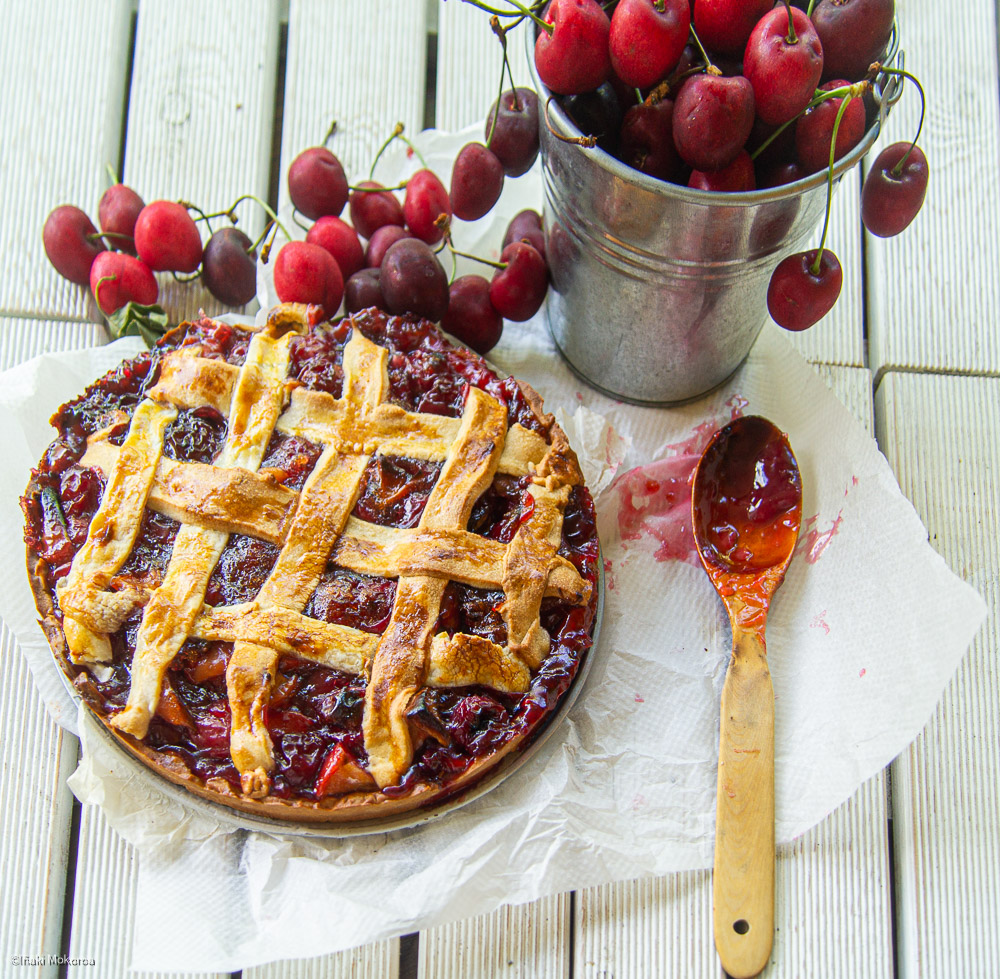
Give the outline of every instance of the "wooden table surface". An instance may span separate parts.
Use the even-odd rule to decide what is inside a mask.
[[[213,209],[226,207],[240,190],[279,201],[289,160],[339,122],[335,148],[351,175],[359,173],[398,119],[412,132],[430,125],[451,130],[483,118],[497,86],[497,46],[482,13],[450,0],[0,0],[7,79],[0,104],[0,250],[7,269],[0,281],[0,368],[44,352],[102,343],[104,331],[85,291],[60,279],[45,261],[39,232],[56,203],[75,202],[94,214],[110,162],[145,199],[185,197]],[[832,243],[845,268],[845,292],[828,318],[795,342],[874,436],[947,563],[982,593],[992,612],[999,606],[1000,462],[1000,203],[996,8],[984,0],[897,0],[907,67],[919,74],[931,98],[922,142],[932,168],[928,199],[914,226],[888,243],[865,234],[857,217],[860,173],[849,174],[836,196]],[[776,935],[767,977],[994,977],[1000,974],[1000,700],[997,621],[988,619],[919,739],[824,822],[778,853]],[[0,947],[2,975],[127,976],[137,869],[136,853],[111,830],[98,809],[76,805],[64,782],[75,766],[78,744],[48,719],[16,643],[4,628],[0,653]],[[710,872],[696,872],[576,892],[324,958],[246,969],[247,977],[576,977],[720,976],[712,941]],[[203,289],[166,285],[160,297],[175,319],[219,306]],[[912,134],[919,100],[909,91],[891,119],[883,143]],[[97,966],[12,967],[13,955],[95,958]],[[527,83],[522,44],[512,43],[518,83]],[[243,223],[260,229],[260,211],[246,206]]]

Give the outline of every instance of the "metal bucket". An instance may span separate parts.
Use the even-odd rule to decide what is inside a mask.
[[[701,396],[723,383],[747,356],[767,318],[766,293],[772,271],[784,257],[800,249],[822,220],[826,202],[826,170],[778,188],[742,193],[709,192],[682,187],[640,173],[600,149],[563,142],[550,132],[543,116],[540,125],[547,255],[552,281],[544,309],[555,344],[574,372],[592,387],[618,399],[649,405],[677,404]],[[835,178],[852,168],[874,144],[888,108],[900,98],[901,80],[892,76],[883,89],[874,91],[875,118],[860,143],[834,166]],[[579,136],[580,132],[554,99],[548,106],[548,123],[563,136]],[[895,27],[883,62],[903,67]],[[538,78],[529,53],[533,81],[543,104],[551,94]]]

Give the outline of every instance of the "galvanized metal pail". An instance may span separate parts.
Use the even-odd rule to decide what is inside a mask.
[[[547,255],[552,281],[544,309],[554,341],[571,368],[588,384],[618,399],[649,405],[677,404],[698,397],[723,383],[745,359],[767,319],[766,293],[772,271],[784,257],[802,248],[821,220],[826,206],[826,170],[779,188],[742,193],[719,193],[691,189],[646,176],[604,152],[559,140],[550,130],[541,111],[540,127]],[[897,77],[873,93],[878,114],[860,143],[834,167],[835,178],[854,167],[875,142],[887,110],[899,97],[901,86]],[[554,99],[548,105],[548,123],[563,136],[579,136],[580,132]],[[884,62],[903,66],[895,28]],[[538,79],[532,54],[528,55],[533,77],[542,105],[551,94]]]

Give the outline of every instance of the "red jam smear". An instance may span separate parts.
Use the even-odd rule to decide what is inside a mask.
[[[755,572],[782,564],[794,546],[801,517],[801,479],[797,464],[786,437],[778,432],[770,422],[757,416],[746,416],[731,423],[721,430],[707,451],[699,467],[698,486],[701,492],[694,501],[695,529],[707,559],[722,569],[737,572]]]

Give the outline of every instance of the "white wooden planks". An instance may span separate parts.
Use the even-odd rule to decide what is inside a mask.
[[[465,977],[472,979],[570,979],[569,921],[570,895],[564,894],[520,906],[501,908],[491,914],[438,927],[420,934],[418,976],[422,979],[437,979]]]
[[[27,663],[5,625],[0,633],[0,797],[0,878],[4,897],[0,903],[0,951],[6,968],[12,955],[35,956],[60,955],[62,918],[67,869],[72,799],[64,781],[76,766],[77,740],[53,724],[33,686]],[[18,975],[56,977],[57,967],[18,968]]]
[[[105,328],[97,323],[10,317],[0,316],[0,368],[4,369],[44,353],[66,350],[72,350],[105,343],[108,338]]]
[[[900,976],[909,979],[937,977],[994,977],[1000,965],[1000,933],[997,929],[1000,889],[1000,688],[997,612],[1000,608],[1000,451],[1000,379],[917,375],[890,372],[883,379],[876,398],[880,442],[901,484],[928,528],[931,542],[953,569],[981,592],[993,614],[977,637],[921,736],[893,763],[893,788]]]
[[[6,77],[2,108],[3,137],[0,141],[0,251],[6,263],[0,282],[0,312],[81,319],[88,316],[87,292],[61,278],[47,262],[40,237],[47,214],[59,204],[72,203],[86,210],[95,222],[98,201],[107,184],[105,163],[117,168],[131,16],[129,0],[83,0],[71,3],[2,1],[0,13],[4,28],[0,42],[0,56]]]
[[[320,144],[334,120],[338,130],[328,145],[342,162],[351,184],[367,178],[374,155],[399,121],[403,122],[408,134],[419,132],[423,124],[427,41],[425,4],[416,0],[335,0],[294,0],[290,3],[282,139],[279,201],[287,195],[285,175],[291,162],[301,150]]]
[[[886,820],[886,778],[882,772],[862,786],[856,795],[810,832],[778,850],[776,874],[776,930],[772,956],[765,977],[829,976],[834,977],[892,977],[890,874]],[[661,976],[722,977],[713,944],[711,872],[703,871],[619,884],[578,892],[575,937],[576,976],[580,979],[598,979],[605,976]],[[819,372],[869,431],[872,427],[871,377],[867,370],[825,367]]]
[[[490,108],[499,94],[502,57],[499,41],[490,28],[490,14],[467,3],[448,1],[439,4],[435,124],[438,129],[457,130],[477,121],[484,123]],[[523,22],[508,35],[508,58],[516,85],[532,87],[527,61],[525,35],[531,31],[530,22]],[[509,77],[504,75],[503,90],[510,89]],[[509,24],[511,19],[505,18],[502,23]],[[499,4],[498,9],[504,9],[507,5]]]
[[[242,979],[399,979],[399,940],[394,939],[331,955],[311,959],[289,960],[243,970]]]
[[[1000,340],[995,323],[1000,289],[1000,190],[996,165],[1000,136],[997,97],[997,24],[994,4],[960,0],[945,5],[910,1],[897,3],[906,67],[920,78],[928,95],[927,116],[920,141],[928,159],[930,178],[924,207],[911,226],[895,239],[867,238],[871,368],[876,373],[896,367],[988,372],[1000,371]],[[914,138],[919,112],[918,92],[910,84],[889,120],[886,135],[878,147]]]
[[[228,208],[240,194],[251,193],[266,201],[269,183],[279,26],[277,0],[228,0],[206,4],[193,0],[142,0],[138,15],[125,156],[125,180],[148,202],[156,199],[187,200],[209,213]],[[180,285],[166,272],[159,275],[161,303],[174,323],[196,316],[200,308],[211,314],[229,311],[198,283]],[[240,226],[253,240],[267,221],[263,210],[251,201],[239,207]],[[212,224],[216,230],[229,222],[220,218]]]

